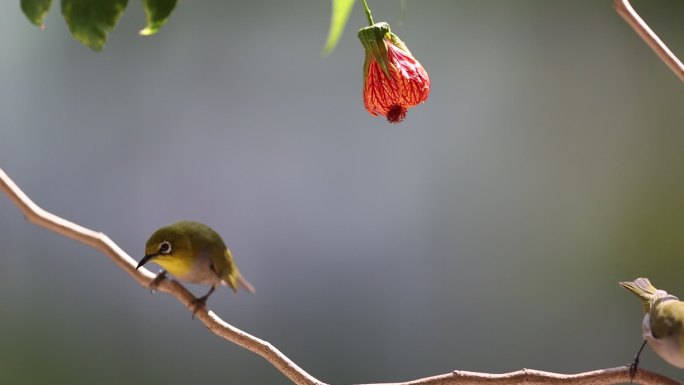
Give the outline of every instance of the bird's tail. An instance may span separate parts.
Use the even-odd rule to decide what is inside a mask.
[[[253,285],[243,277],[241,275],[238,270],[234,270],[233,272],[221,281],[221,284],[228,286],[236,293],[239,291],[239,287],[251,293],[255,293],[255,289]]]
[[[630,281],[619,282],[619,285],[628,290],[639,297],[642,301],[646,302],[650,301],[657,290],[651,283],[648,278],[638,278],[635,280],[630,282]]]
[[[619,282],[619,285],[628,290],[640,298],[643,303],[645,312],[649,312],[651,305],[660,298],[669,297],[677,298],[670,295],[666,292],[662,290],[659,290],[652,285],[648,278],[638,278],[631,282],[627,281]]]
[[[253,293],[256,291],[254,287],[250,282],[240,275],[239,274],[237,282],[239,286],[243,288],[247,291],[251,293]]]

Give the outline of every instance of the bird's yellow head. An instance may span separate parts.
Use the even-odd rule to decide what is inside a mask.
[[[192,243],[190,238],[180,227],[171,225],[158,229],[148,240],[145,247],[145,255],[140,261],[136,268],[137,269],[149,262],[156,263],[172,274],[178,276],[182,276],[192,269],[194,258]]]

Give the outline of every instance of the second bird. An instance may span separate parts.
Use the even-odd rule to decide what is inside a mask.
[[[631,282],[627,281],[618,283],[640,298],[643,304],[645,315],[642,322],[642,331],[644,342],[630,367],[630,371],[633,377],[639,363],[639,355],[647,342],[659,356],[672,365],[684,369],[684,303],[675,296],[654,287],[647,278],[639,278]]]

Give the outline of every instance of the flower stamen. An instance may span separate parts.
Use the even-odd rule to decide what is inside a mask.
[[[397,124],[404,120],[406,116],[407,110],[406,108],[402,106],[397,104],[390,107],[389,111],[387,113],[386,117],[389,123]]]

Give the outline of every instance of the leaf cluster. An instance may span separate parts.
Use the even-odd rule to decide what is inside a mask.
[[[104,47],[108,35],[114,28],[127,6],[129,0],[61,0],[61,11],[71,33],[76,40],[95,51],[100,51]],[[176,5],[178,0],[143,0],[147,21],[146,26],[140,31],[140,35],[151,35],[157,33],[166,22]],[[44,28],[44,20],[50,8],[52,0],[21,0],[21,9],[32,24]]]
[[[128,0],[61,0],[61,11],[71,33],[76,40],[95,51],[101,51],[106,43],[108,34],[113,30],[128,4]],[[147,19],[146,26],[139,31],[140,35],[149,36],[157,33],[167,21],[177,4],[178,0],[142,0]],[[328,55],[334,50],[341,37],[354,4],[356,0],[332,0],[332,12],[329,33],[323,49],[323,54]],[[41,28],[45,28],[44,21],[53,0],[20,0],[22,11],[31,23]]]

